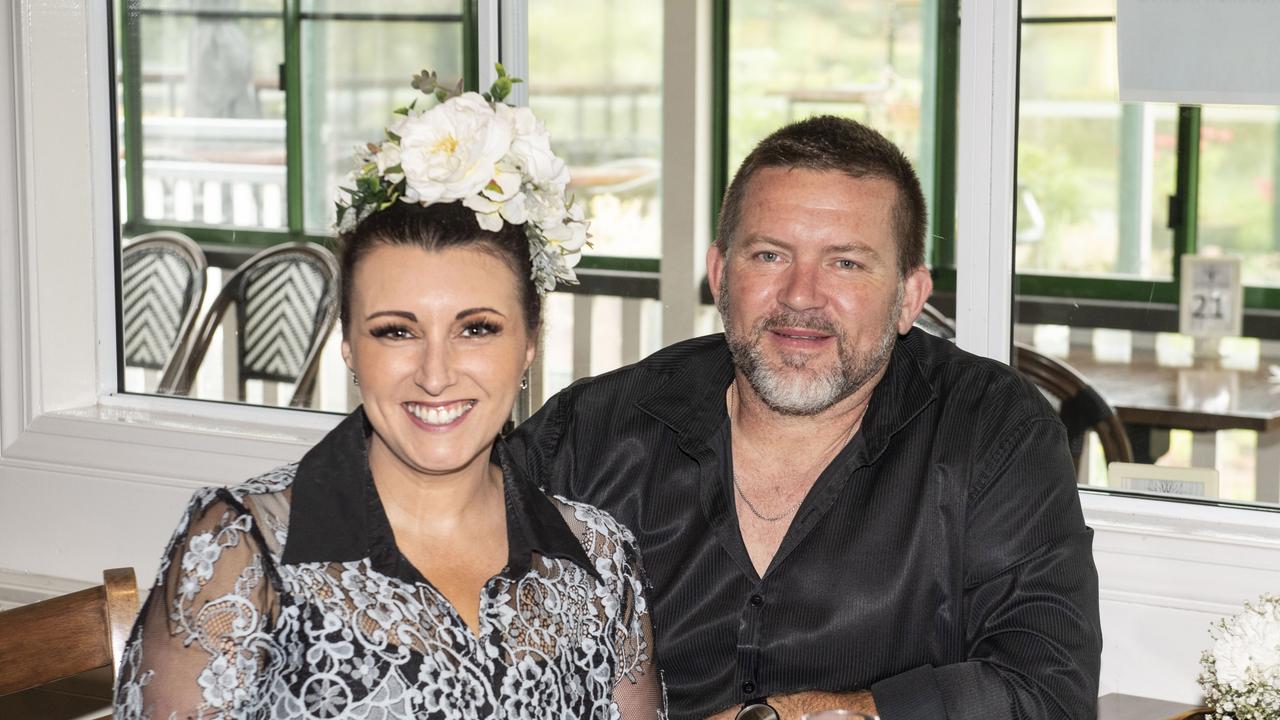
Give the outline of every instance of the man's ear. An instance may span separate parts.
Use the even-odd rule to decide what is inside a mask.
[[[720,251],[714,241],[708,249],[706,257],[707,279],[710,291],[714,302],[718,307],[720,288],[720,283],[726,259],[724,255]]]
[[[933,287],[931,275],[926,267],[922,265],[908,272],[905,278],[901,281],[903,285],[903,300],[898,322],[898,334],[904,334],[909,331],[922,310],[923,306],[931,294]]]

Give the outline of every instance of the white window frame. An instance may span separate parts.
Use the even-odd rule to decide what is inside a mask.
[[[19,0],[0,13],[0,57],[12,58],[13,72],[0,74],[0,473],[12,469],[44,470],[184,488],[234,482],[279,463],[296,459],[340,419],[330,414],[117,393],[116,384],[116,283],[112,186],[114,172],[109,118],[108,3],[102,0]],[[999,146],[1012,126],[1017,1],[997,0],[991,3],[970,3],[961,44],[961,66],[972,75],[960,82],[959,325],[964,346],[997,357],[1008,348],[1009,326],[987,320],[1009,317],[1011,271],[1011,245],[1002,229],[1012,227],[1013,148]],[[1242,538],[1280,548],[1280,514],[1239,508],[1191,505],[1083,492],[1082,501],[1091,522],[1179,537]],[[490,22],[509,4],[486,0],[481,23]],[[494,59],[481,57],[481,67],[491,67]]]

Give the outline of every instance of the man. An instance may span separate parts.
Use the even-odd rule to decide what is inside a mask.
[[[1101,642],[1090,531],[1083,522],[1063,425],[1035,388],[1005,365],[971,355],[911,327],[933,287],[922,257],[927,213],[917,177],[902,153],[876,132],[843,118],[818,117],[777,130],[748,156],[726,193],[715,245],[708,251],[708,270],[726,334],[684,341],[630,367],[573,385],[556,396],[511,438],[518,455],[554,492],[608,509],[637,535],[650,581],[658,664],[664,669],[673,717],[784,717],[838,707],[891,719],[1087,718],[1094,714]]]

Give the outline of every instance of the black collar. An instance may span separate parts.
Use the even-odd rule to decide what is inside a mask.
[[[369,470],[366,442],[371,430],[362,407],[355,410],[301,459],[293,482],[288,536],[281,560],[286,564],[313,562],[346,562],[369,558],[373,570],[409,582],[426,582],[395,545],[394,537]],[[503,439],[496,440],[491,460],[503,471],[509,555],[505,576],[516,580],[529,571],[533,554],[573,561],[598,579],[598,574],[579,541],[552,500],[531,484],[511,460]]]
[[[734,376],[733,362],[722,334],[690,342],[701,344],[654,391],[637,403],[639,408],[665,424],[683,440],[682,445],[709,446],[727,416],[724,395]],[[884,450],[891,437],[937,397],[921,366],[921,331],[914,327],[908,334],[899,336],[891,353],[886,372],[875,388],[858,436],[865,453],[860,459],[862,463],[873,463]]]

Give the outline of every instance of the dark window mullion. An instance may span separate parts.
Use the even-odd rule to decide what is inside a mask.
[[[1170,200],[1170,211],[1169,224],[1173,232],[1173,265],[1172,270],[1175,286],[1180,282],[1181,255],[1194,254],[1197,248],[1198,198],[1201,112],[1199,107],[1180,106],[1178,113],[1178,129],[1175,194]]]
[[[141,38],[139,14],[126,3],[121,3],[121,75],[125,165],[124,182],[127,199],[126,203],[124,234],[132,234],[131,228],[143,220],[143,192],[142,103]]]

